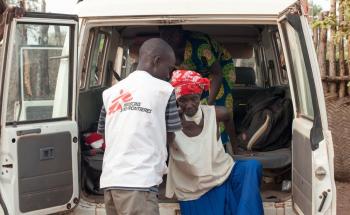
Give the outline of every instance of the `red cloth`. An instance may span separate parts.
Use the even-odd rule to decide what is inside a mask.
[[[99,134],[95,132],[91,133],[89,133],[85,134],[85,141],[86,145],[87,145],[95,149],[100,149],[104,150],[105,148],[104,138]]]
[[[176,98],[178,98],[185,95],[198,94],[202,94],[203,91],[209,90],[210,84],[210,80],[206,78],[204,78],[198,73],[194,71],[186,70],[177,70],[173,72],[171,82],[172,85],[175,89]]]

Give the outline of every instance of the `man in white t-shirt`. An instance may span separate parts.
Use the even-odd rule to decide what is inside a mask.
[[[162,181],[162,176],[167,170],[166,162],[167,158],[167,143],[173,140],[175,131],[181,129],[181,123],[177,109],[174,88],[166,81],[173,70],[175,63],[175,56],[171,47],[164,41],[158,38],[154,38],[144,42],[139,51],[139,63],[137,69],[126,78],[103,92],[103,106],[99,121],[98,132],[105,135],[105,149],[100,185],[105,191],[106,214],[134,214],[155,215],[159,214],[157,194],[158,186]]]

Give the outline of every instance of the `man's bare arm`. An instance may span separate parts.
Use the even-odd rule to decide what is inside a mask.
[[[219,92],[221,85],[223,76],[221,71],[221,67],[219,61],[216,61],[211,67],[210,69],[211,83],[209,95],[208,99],[208,103],[209,105],[213,105],[215,103],[216,97]]]
[[[217,106],[216,108],[215,106],[216,114],[216,118],[218,123],[221,122],[223,122],[225,127],[225,130],[228,134],[229,135],[231,144],[234,151],[235,152],[237,152],[237,140],[236,133],[235,129],[232,115],[227,109],[227,108],[221,106]]]

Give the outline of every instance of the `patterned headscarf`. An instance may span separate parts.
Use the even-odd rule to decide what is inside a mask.
[[[180,97],[185,95],[196,94],[202,94],[203,91],[209,90],[210,84],[210,80],[206,78],[204,78],[198,73],[194,71],[186,70],[177,70],[172,73],[171,83],[172,85],[175,89],[176,98],[178,99]]]

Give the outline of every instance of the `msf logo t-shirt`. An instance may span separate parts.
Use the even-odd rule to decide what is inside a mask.
[[[131,92],[126,91],[122,89],[121,89],[118,96],[114,99],[113,100],[111,104],[108,108],[108,115],[110,115],[116,112],[131,111],[138,111],[143,112],[150,113],[153,111],[152,110],[148,108],[142,107],[142,103],[137,101],[133,101],[133,97]]]

